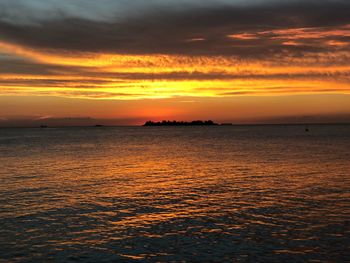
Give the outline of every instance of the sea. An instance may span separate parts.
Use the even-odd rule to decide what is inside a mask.
[[[258,126],[150,127],[17,128],[0,128],[0,262],[350,262],[350,125],[310,125],[308,132],[303,125],[264,125]]]

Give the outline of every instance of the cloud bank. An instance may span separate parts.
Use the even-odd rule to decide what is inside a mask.
[[[5,95],[46,95],[91,98],[135,99],[140,98],[159,98],[179,96],[227,96],[257,94],[263,95],[305,93],[349,93],[350,58],[350,2],[343,0],[275,1],[183,0],[179,1],[153,0],[144,1],[108,0],[95,1],[85,0],[20,0],[16,1],[2,0],[0,4],[0,77],[0,94]]]

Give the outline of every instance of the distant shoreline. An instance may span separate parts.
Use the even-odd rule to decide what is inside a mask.
[[[146,123],[142,126],[218,126],[219,124],[214,122],[211,120],[204,121],[200,120],[190,121],[192,122],[180,121],[174,121],[164,120],[160,122],[149,121],[145,122]],[[230,125],[232,125],[231,123]]]
[[[140,127],[138,128],[147,127],[239,127],[274,126],[346,126],[350,125],[350,121],[345,123],[275,123],[270,123],[264,124],[256,123],[246,124],[216,125],[201,125],[193,126],[195,125],[173,126],[155,126],[133,125],[97,125],[99,126],[93,125],[72,125],[52,126],[48,126],[44,128],[37,126],[0,126],[0,129],[39,129],[46,130],[52,128],[87,128],[96,129],[113,128],[117,128]]]

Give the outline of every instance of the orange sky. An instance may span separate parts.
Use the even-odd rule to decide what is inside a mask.
[[[37,24],[10,22],[0,20],[0,32],[4,33],[0,40],[0,121],[18,116],[49,117],[53,118],[86,116],[96,118],[130,119],[131,124],[145,118],[153,119],[170,118],[178,119],[205,118],[246,121],[261,118],[288,116],[350,114],[350,40],[350,21],[345,20],[335,24],[332,20],[316,25],[291,22],[287,25],[266,26],[257,21],[251,26],[230,29],[230,21],[224,20],[217,27],[208,25],[206,29],[190,20],[186,23],[190,29],[172,34],[162,30],[176,26],[167,20],[163,28],[158,23],[149,28],[146,21],[147,36],[137,36],[127,31],[129,41],[117,48],[107,42],[89,39],[89,43],[82,41],[89,36],[79,23],[71,26],[82,36],[76,40],[81,46],[76,47],[72,33],[66,26],[64,17],[60,23]],[[113,25],[91,19],[91,29],[95,35],[104,38]],[[120,30],[132,27],[128,24],[120,26]],[[151,34],[158,34],[158,38],[147,39]],[[292,17],[286,10],[281,4],[281,10]],[[306,21],[311,17],[299,15]],[[132,42],[136,37],[141,37],[137,42]],[[203,13],[203,19],[211,14]],[[193,11],[201,14],[199,9]]]
[[[350,65],[343,64],[343,60],[350,56],[347,52],[334,50],[329,53],[318,53],[295,58],[287,54],[282,57],[271,57],[264,59],[249,59],[243,60],[237,57],[212,56],[156,55],[123,55],[85,52],[63,53],[54,50],[48,51],[37,50],[0,41],[0,48],[5,53],[37,63],[41,63],[48,66],[60,66],[61,70],[52,71],[50,75],[14,73],[1,74],[0,79],[4,83],[0,95],[33,95],[66,97],[73,98],[118,99],[123,100],[157,98],[168,98],[180,96],[221,97],[236,95],[281,95],[323,93],[350,93],[348,78]]]

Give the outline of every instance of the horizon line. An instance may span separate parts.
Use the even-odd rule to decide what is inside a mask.
[[[134,125],[100,125],[64,125],[48,126],[44,127],[36,126],[0,126],[0,129],[38,129],[62,128],[96,128],[94,129],[103,128],[107,128],[130,127],[143,127],[147,128],[154,127],[159,128],[164,127],[168,127],[172,128],[177,127],[201,127],[201,125],[194,126],[188,125],[190,126],[154,126]],[[330,126],[335,125],[333,126],[340,125],[350,125],[350,121],[348,122],[322,122],[316,123],[318,122],[312,123],[249,123],[235,124],[233,123],[229,125],[225,125],[225,123],[220,123],[217,125],[210,125],[215,127],[226,127],[249,126],[306,126],[304,125],[313,126],[317,126],[326,125]],[[209,125],[203,125],[203,127],[208,127]]]

